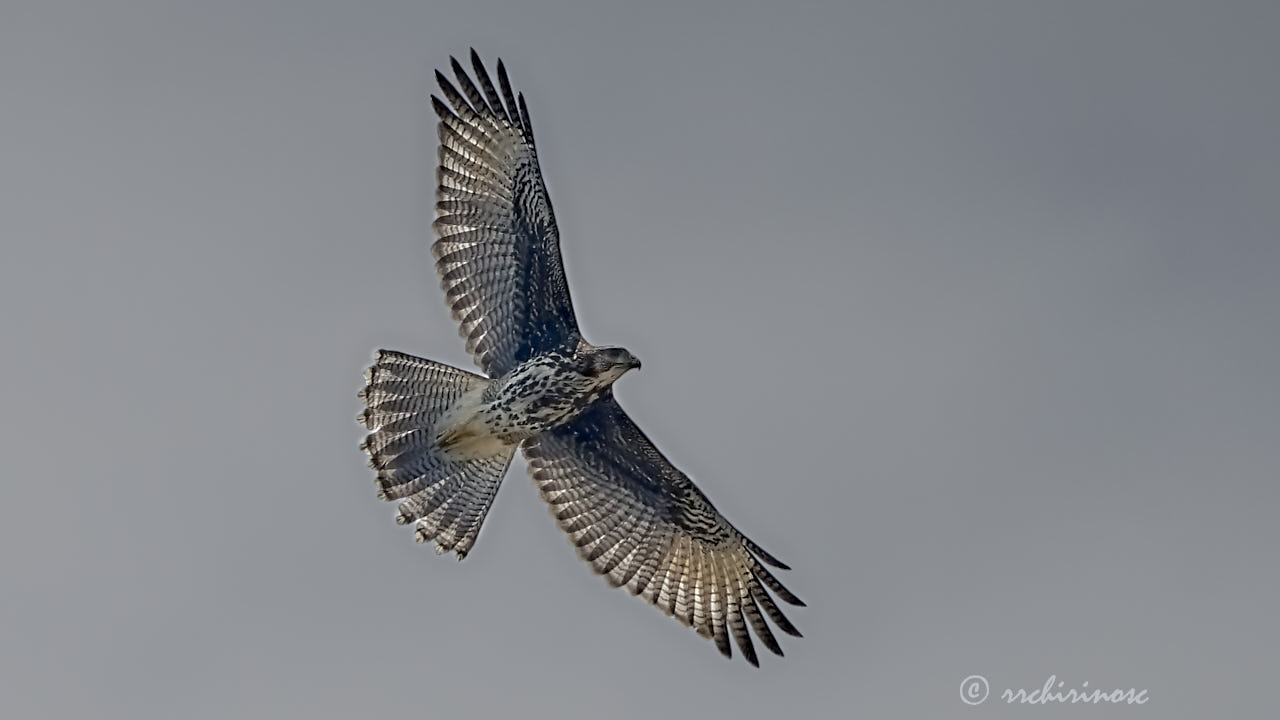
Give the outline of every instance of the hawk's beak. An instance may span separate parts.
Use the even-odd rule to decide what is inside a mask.
[[[630,369],[634,369],[639,370],[641,367],[641,363],[639,359],[633,356],[628,362],[627,364]]]

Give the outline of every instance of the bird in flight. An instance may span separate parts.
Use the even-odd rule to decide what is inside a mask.
[[[766,618],[785,634],[801,636],[769,593],[792,605],[804,606],[764,565],[790,569],[737,530],[683,472],[670,463],[623,410],[612,393],[612,384],[641,362],[624,348],[588,344],[578,328],[562,263],[557,226],[539,165],[528,109],[522,94],[514,94],[503,62],[496,63],[497,87],[474,50],[470,52],[474,79],[451,57],[456,84],[437,70],[442,99],[432,95],[439,137],[433,256],[451,312],[482,375],[400,352],[379,350],[359,395],[365,405],[358,421],[370,431],[362,445],[375,472],[379,498],[399,501],[396,523],[414,526],[418,542],[435,541],[437,553],[453,551],[461,561],[471,550],[516,449],[523,451],[534,484],[583,560],[613,587],[623,587],[711,640],[725,657],[732,657],[730,635],[750,664],[759,666],[750,631],[774,654],[783,654]]]

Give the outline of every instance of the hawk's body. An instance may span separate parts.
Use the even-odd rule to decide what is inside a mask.
[[[600,397],[622,373],[638,364],[626,351],[614,348],[588,348],[583,342],[577,349],[557,348],[541,353],[518,365],[505,375],[495,379],[460,398],[437,424],[436,442],[450,455],[459,459],[491,456],[547,430],[561,426],[570,421]]]
[[[625,349],[587,344],[578,328],[561,262],[558,231],[541,173],[525,100],[514,94],[501,61],[496,87],[473,50],[472,62],[478,84],[453,60],[459,88],[437,72],[447,102],[432,98],[441,125],[435,229],[440,237],[432,248],[441,282],[466,344],[487,377],[401,353],[380,350],[367,375],[360,420],[371,432],[363,444],[377,473],[380,497],[401,500],[397,522],[416,525],[418,541],[435,540],[438,552],[454,551],[460,560],[470,551],[516,447],[524,451],[532,477],[562,528],[594,570],[712,639],[727,657],[731,634],[748,660],[757,665],[748,625],[772,652],[783,654],[765,618],[785,632],[799,635],[767,591],[794,605],[803,605],[761,563],[787,568],[729,524],[697,487],[665,458],[616,403],[610,386],[639,362]]]

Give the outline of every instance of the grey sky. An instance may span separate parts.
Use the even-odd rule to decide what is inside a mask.
[[[7,718],[698,717],[1265,717],[1280,662],[1277,469],[1280,465],[1280,180],[1279,7],[1275,3],[987,2],[781,4],[396,2],[10,2],[0,14],[0,326],[6,469],[0,513],[0,714]],[[469,559],[460,564],[415,545],[375,493],[358,444],[356,389],[374,347],[391,347],[469,367],[427,255],[435,142],[431,71],[474,45],[490,61],[501,55],[530,105],[581,323],[592,342],[626,344],[645,364],[618,385],[621,403],[737,526],[795,568],[783,580],[811,605],[789,614],[805,634],[756,671],[590,574],[555,527],[517,461]],[[1008,707],[993,697],[1003,688],[1039,688],[1050,674],[1075,685],[1148,688],[1145,707]],[[959,683],[971,673],[989,678],[994,696],[976,710],[960,702]]]

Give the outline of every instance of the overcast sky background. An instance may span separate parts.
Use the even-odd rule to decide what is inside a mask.
[[[0,15],[0,350],[5,470],[0,515],[0,714],[7,718],[758,717],[1190,718],[1271,716],[1280,657],[1280,522],[1280,137],[1280,4],[1160,2],[617,3],[369,2],[9,2]],[[790,613],[804,634],[756,670],[590,574],[555,527],[517,460],[469,559],[438,558],[393,523],[359,451],[356,390],[375,347],[396,348],[469,367],[428,256],[435,148],[431,71],[471,47],[506,62],[530,106],[581,323],[592,342],[625,344],[645,362],[617,388],[624,407],[736,525],[796,569],[782,577],[811,607]],[[1007,707],[995,697],[1003,688],[1039,688],[1052,673],[1070,686],[1147,688],[1145,707]],[[988,677],[993,697],[976,710],[961,703],[959,683],[972,673]]]

